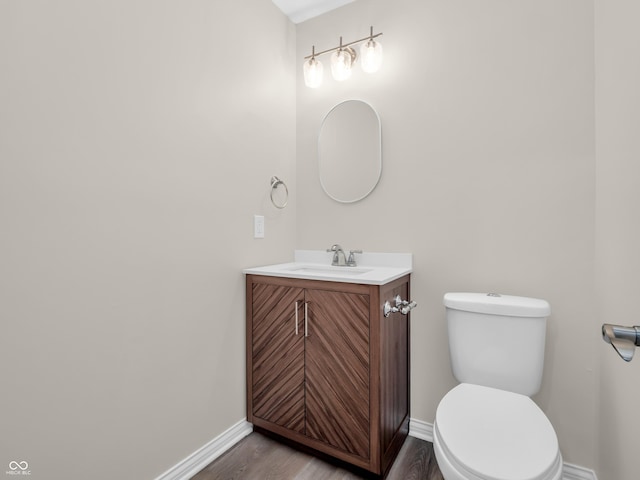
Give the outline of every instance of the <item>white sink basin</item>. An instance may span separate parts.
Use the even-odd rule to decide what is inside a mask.
[[[361,275],[369,272],[373,269],[342,266],[319,266],[315,265],[311,266],[305,265],[295,265],[286,269],[284,269],[292,272],[303,273],[312,275],[345,276]]]

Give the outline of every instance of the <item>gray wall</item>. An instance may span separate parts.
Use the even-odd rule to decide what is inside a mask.
[[[269,0],[247,0],[240,2],[123,0],[94,2],[67,0],[0,0],[0,427],[0,471],[8,470],[9,461],[28,461],[33,479],[152,479],[245,417],[243,267],[291,259],[295,236],[295,205],[279,212],[268,201],[270,175],[277,174],[295,187],[295,28]],[[266,239],[253,240],[253,214],[266,215]]]
[[[628,325],[640,325],[640,319],[636,311],[640,287],[640,225],[638,212],[640,203],[640,93],[640,65],[637,60],[637,47],[640,43],[637,21],[640,16],[640,5],[636,2],[621,0],[596,0],[596,88],[597,202],[596,283],[599,321]],[[640,360],[637,356],[631,363],[625,364],[610,347],[603,345],[598,349],[601,356],[600,411],[600,479],[633,480],[639,477],[637,460],[640,417],[632,414],[640,404]]]
[[[555,425],[566,461],[597,469],[602,479],[634,480],[637,421],[627,415],[639,403],[638,361],[625,365],[598,337],[602,320],[632,324],[638,281],[638,126],[640,70],[635,59],[637,4],[623,0],[511,1],[360,1],[294,28],[269,1],[171,3],[144,0],[91,3],[0,0],[0,379],[0,469],[12,460],[29,460],[33,478],[153,478],[244,417],[244,297],[242,267],[290,260],[293,248],[322,249],[339,240],[345,247],[414,253],[413,298],[419,302],[412,323],[412,416],[431,423],[439,399],[455,382],[449,369],[441,294],[453,290],[488,290],[547,298],[552,304],[544,384],[535,399]],[[315,136],[325,113],[337,102],[357,97],[373,104],[382,117],[384,170],[380,185],[367,200],[345,207],[324,196],[316,175]],[[338,84],[328,76],[321,90],[311,91],[302,85],[301,60],[314,43],[320,49],[367,34],[370,24],[384,32],[385,66],[372,78],[356,70],[350,83]],[[268,180],[274,173],[288,181],[291,205],[277,212],[268,201]],[[252,239],[252,214],[266,215],[266,239]]]
[[[582,0],[462,1],[367,0],[354,3],[297,26],[298,68],[297,119],[297,248],[322,249],[336,243],[369,251],[397,251],[414,253],[412,296],[420,305],[412,314],[412,417],[432,423],[439,400],[456,383],[450,371],[442,295],[448,291],[491,291],[544,298],[551,303],[545,373],[541,392],[535,398],[555,426],[566,462],[595,468],[597,417],[596,387],[599,339],[594,316],[595,147],[594,142],[594,4]],[[361,203],[340,205],[324,194],[318,181],[315,141],[323,117],[336,102],[355,97],[371,103],[381,116],[383,133],[383,176],[376,190]],[[368,77],[357,67],[350,82],[338,83],[325,71],[325,85],[315,90],[303,86],[301,59],[312,51],[335,47],[341,34],[346,42],[367,35],[371,24],[384,33],[380,40],[385,50],[385,62],[380,73]],[[327,70],[330,60],[321,57]]]

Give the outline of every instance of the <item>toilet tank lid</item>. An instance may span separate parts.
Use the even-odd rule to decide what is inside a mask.
[[[529,317],[548,317],[551,311],[549,303],[546,300],[534,298],[488,293],[449,292],[444,295],[443,303],[448,308],[470,312],[510,316]]]

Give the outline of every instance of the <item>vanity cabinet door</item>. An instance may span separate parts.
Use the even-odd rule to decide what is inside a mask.
[[[305,295],[308,311],[305,346],[306,394],[306,435],[344,451],[366,459],[370,458],[370,407],[369,403],[370,361],[370,337],[369,296],[365,295],[325,290],[307,289]]]
[[[251,275],[246,278],[247,338],[247,418],[257,431],[281,437],[384,477],[401,448],[409,429],[409,318],[399,313],[384,318],[382,307],[385,301],[397,297],[408,298],[410,276],[404,276],[382,286]]]
[[[304,360],[304,290],[299,288],[261,283],[253,283],[252,288],[252,361],[252,394],[253,415],[293,431],[304,434],[305,430],[305,383]]]

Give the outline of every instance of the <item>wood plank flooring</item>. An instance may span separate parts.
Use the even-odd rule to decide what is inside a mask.
[[[202,470],[191,480],[355,480],[366,478],[354,472],[289,447],[257,432],[253,432],[224,454]],[[444,480],[437,466],[432,444],[409,436],[403,446],[386,479],[391,480]]]

